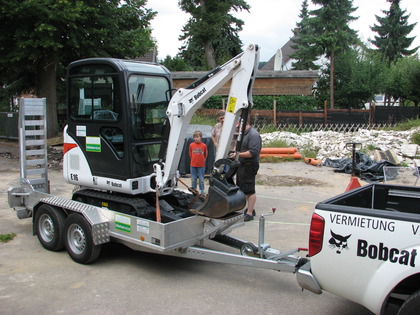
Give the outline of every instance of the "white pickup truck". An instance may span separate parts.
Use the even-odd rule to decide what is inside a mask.
[[[318,294],[324,290],[351,300],[364,306],[375,314],[385,314],[391,308],[399,307],[398,314],[420,314],[420,187],[413,187],[379,184],[370,184],[345,193],[317,204],[311,222],[309,244],[310,268],[306,266],[298,272],[298,280],[301,286]],[[318,288],[308,281],[308,277],[319,284]]]

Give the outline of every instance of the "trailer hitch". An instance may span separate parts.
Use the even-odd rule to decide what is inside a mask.
[[[297,248],[282,252],[278,250],[271,248],[270,244],[265,243],[265,217],[270,216],[275,214],[276,208],[272,208],[271,213],[261,214],[259,220],[259,233],[258,246],[250,242],[244,243],[240,249],[242,256],[257,257],[275,261],[288,260],[289,256],[293,255],[298,252],[303,251],[308,251],[308,248]],[[308,261],[306,258],[299,258],[295,266],[295,271],[298,269]]]

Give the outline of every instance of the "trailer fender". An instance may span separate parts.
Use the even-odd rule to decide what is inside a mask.
[[[109,221],[104,213],[104,209],[94,206],[86,204],[80,202],[59,197],[52,196],[41,199],[40,202],[65,209],[67,213],[73,212],[80,213],[87,221],[91,225],[92,229],[93,239],[94,245],[98,245],[110,242],[110,234]]]

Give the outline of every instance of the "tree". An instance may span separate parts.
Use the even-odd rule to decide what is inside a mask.
[[[409,49],[415,37],[407,37],[415,27],[416,23],[412,24],[408,24],[408,19],[410,15],[405,15],[406,10],[401,10],[400,5],[400,0],[387,0],[390,4],[390,11],[382,10],[386,17],[380,17],[375,14],[378,23],[371,27],[372,31],[378,33],[371,42],[382,52],[388,65],[389,66],[403,56],[408,56],[413,54],[417,51],[418,47],[411,49]]]
[[[107,57],[111,56],[120,58],[140,56],[155,45],[152,39],[149,23],[156,13],[144,7],[146,0],[88,0],[84,1],[28,0],[19,1],[9,0],[0,0],[0,11],[2,18],[0,22],[0,84],[10,91],[2,94],[19,93],[25,89],[29,90],[34,89],[39,97],[47,97],[47,106],[48,136],[54,136],[58,130],[56,112],[56,91],[57,71],[64,73],[62,68],[72,61],[77,59],[96,56]]]
[[[192,71],[192,68],[186,63],[184,59],[179,56],[171,57],[168,55],[161,63],[172,72],[173,71]]]
[[[335,79],[336,79],[335,91],[336,103],[337,107],[346,108],[364,108],[364,104],[370,102],[374,97],[374,95],[379,93],[383,82],[386,68],[384,64],[377,57],[375,53],[367,50],[362,47],[356,47],[345,52],[338,53],[336,56]]]
[[[358,19],[350,15],[357,9],[352,6],[352,0],[312,0],[313,3],[321,6],[321,7],[310,12],[311,16],[310,22],[313,33],[313,40],[315,45],[330,60],[330,105],[332,109],[334,106],[334,75],[335,71],[334,67],[335,59],[335,54],[345,51],[352,45],[358,43],[357,33],[349,27],[349,22]]]
[[[178,2],[181,9],[191,15],[191,17],[183,28],[183,33],[178,39],[185,41],[183,46],[180,49],[180,56],[196,70],[200,70],[211,69],[235,56],[241,52],[242,43],[237,33],[242,30],[244,22],[230,14],[231,11],[240,11],[245,10],[249,11],[250,7],[245,0],[181,0]]]
[[[309,21],[308,3],[307,0],[303,0],[302,6],[299,17],[302,19],[295,25],[297,26],[293,31],[294,36],[291,39],[294,44],[290,46],[296,51],[289,56],[297,61],[292,63],[292,70],[316,70],[320,67],[314,63],[318,58],[318,54],[316,50],[316,46],[312,43],[314,42],[312,29],[311,29]]]
[[[389,67],[387,78],[385,81],[385,94],[391,96],[395,100],[400,99],[401,104],[406,103],[403,101],[412,102],[416,106],[418,106],[420,102],[420,61],[418,56],[414,55],[415,56],[404,57],[400,58]]]

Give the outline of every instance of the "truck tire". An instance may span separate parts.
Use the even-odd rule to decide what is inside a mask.
[[[52,206],[47,204],[42,204],[36,212],[34,220],[34,226],[35,232],[40,242],[45,249],[52,251],[58,251],[64,248],[64,243],[64,224],[66,217],[64,212]]]
[[[65,229],[64,240],[64,244],[68,253],[73,260],[79,263],[84,264],[88,264],[96,260],[100,253],[101,249],[101,245],[94,245],[93,238],[92,229],[89,223],[82,215],[77,213],[72,213],[74,214],[69,215],[65,222],[64,231]]]
[[[398,312],[398,315],[405,315],[418,314],[418,312],[420,308],[420,291],[416,291],[415,293],[411,294],[407,300],[405,301],[401,307]]]

